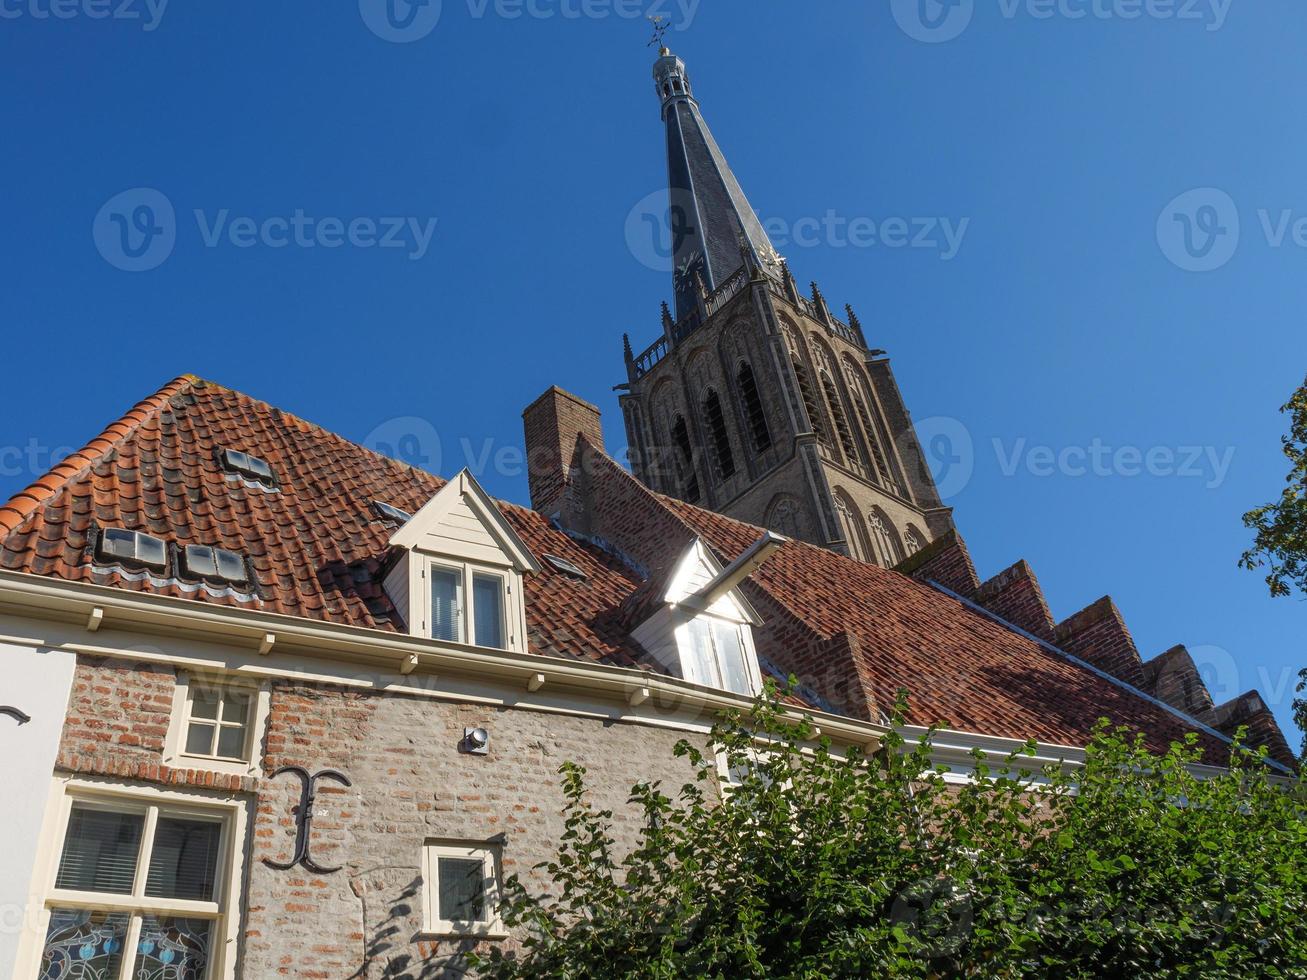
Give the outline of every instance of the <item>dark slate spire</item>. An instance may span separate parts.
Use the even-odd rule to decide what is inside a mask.
[[[717,289],[746,263],[744,255],[751,253],[758,266],[778,277],[782,274],[779,257],[704,120],[683,61],[665,48],[653,71],[667,133],[676,312],[678,320],[698,308],[700,276],[709,291]]]

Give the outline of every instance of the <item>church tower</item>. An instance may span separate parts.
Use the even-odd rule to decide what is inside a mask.
[[[628,380],[621,400],[635,475],[652,489],[747,522],[892,567],[952,527],[951,511],[941,503],[884,351],[868,349],[862,325],[850,306],[845,320],[833,314],[816,283],[802,296],[784,259],[776,251],[704,120],[684,62],[664,47],[653,71],[667,137],[675,310],[663,304],[661,337],[638,355],[624,343]]]

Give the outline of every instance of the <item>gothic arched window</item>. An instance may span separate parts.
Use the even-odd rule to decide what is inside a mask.
[[[905,530],[903,538],[905,557],[909,558],[921,550],[924,545],[924,537],[916,527],[909,524]]]
[[[710,389],[704,398],[703,404],[705,419],[710,436],[710,441],[717,473],[724,481],[735,474],[735,466],[727,429],[719,397],[715,391]]]
[[[678,454],[682,472],[682,488],[685,499],[692,504],[698,501],[700,492],[694,464],[693,451],[686,422],[683,416],[677,415],[671,430],[672,439]]]
[[[867,561],[866,542],[862,532],[856,507],[841,494],[837,493],[835,497],[835,507],[841,530],[846,542],[850,556],[859,561]]]
[[[846,419],[835,382],[829,373],[823,371],[820,376],[825,395],[828,402],[840,444],[847,462],[851,466],[856,466],[862,461]]]
[[[772,441],[762,403],[751,366],[747,362],[740,365],[737,380],[755,451],[762,452],[770,448]]]
[[[902,494],[902,487],[890,465],[884,448],[887,443],[886,429],[879,421],[879,414],[873,415],[874,402],[865,380],[856,366],[846,359],[843,365],[856,415],[872,453],[876,482]]]
[[[792,539],[802,539],[804,535],[804,520],[802,506],[794,497],[782,496],[774,502],[765,521],[765,526],[778,533]]]
[[[893,527],[880,511],[876,509],[867,520],[871,533],[872,543],[878,561],[883,567],[891,568],[899,564],[903,560]]]

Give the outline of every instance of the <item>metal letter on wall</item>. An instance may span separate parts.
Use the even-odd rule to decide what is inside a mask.
[[[335,770],[325,769],[311,775],[305,768],[298,766],[283,766],[270,774],[269,780],[285,773],[292,773],[299,777],[301,784],[301,800],[297,812],[297,833],[294,857],[288,864],[264,858],[264,864],[278,870],[289,870],[299,864],[317,874],[328,874],[339,871],[341,867],[325,868],[313,861],[309,854],[313,819],[313,809],[318,781],[331,778],[347,787],[353,786],[348,777]]]

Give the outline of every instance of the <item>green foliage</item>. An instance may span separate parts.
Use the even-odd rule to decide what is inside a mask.
[[[1244,515],[1244,524],[1256,532],[1254,546],[1241,557],[1240,566],[1251,570],[1270,565],[1266,580],[1272,596],[1289,596],[1295,589],[1307,595],[1307,380],[1280,411],[1291,416],[1290,433],[1282,438],[1283,451],[1290,463],[1286,486],[1278,501],[1257,508]]]
[[[1202,781],[1189,768],[1199,757],[1192,740],[1156,757],[1125,731],[1101,725],[1079,770],[1040,765],[1033,745],[991,770],[977,752],[974,782],[946,784],[926,738],[914,745],[893,734],[873,756],[839,751],[784,711],[771,687],[749,716],[727,716],[713,729],[707,750],[688,741],[678,747],[693,777],[671,797],[656,783],[635,786],[629,804],[644,811],[645,829],[633,852],[621,856],[610,831],[612,813],[591,808],[581,766],[562,767],[568,821],[556,857],[540,868],[552,883],[549,894],[535,895],[516,876],[506,883],[503,917],[524,941],[473,958],[473,968],[492,978],[869,977],[1307,977],[1307,822],[1305,786],[1276,784],[1253,754],[1236,750],[1229,770]],[[740,777],[720,804],[718,753]]]

